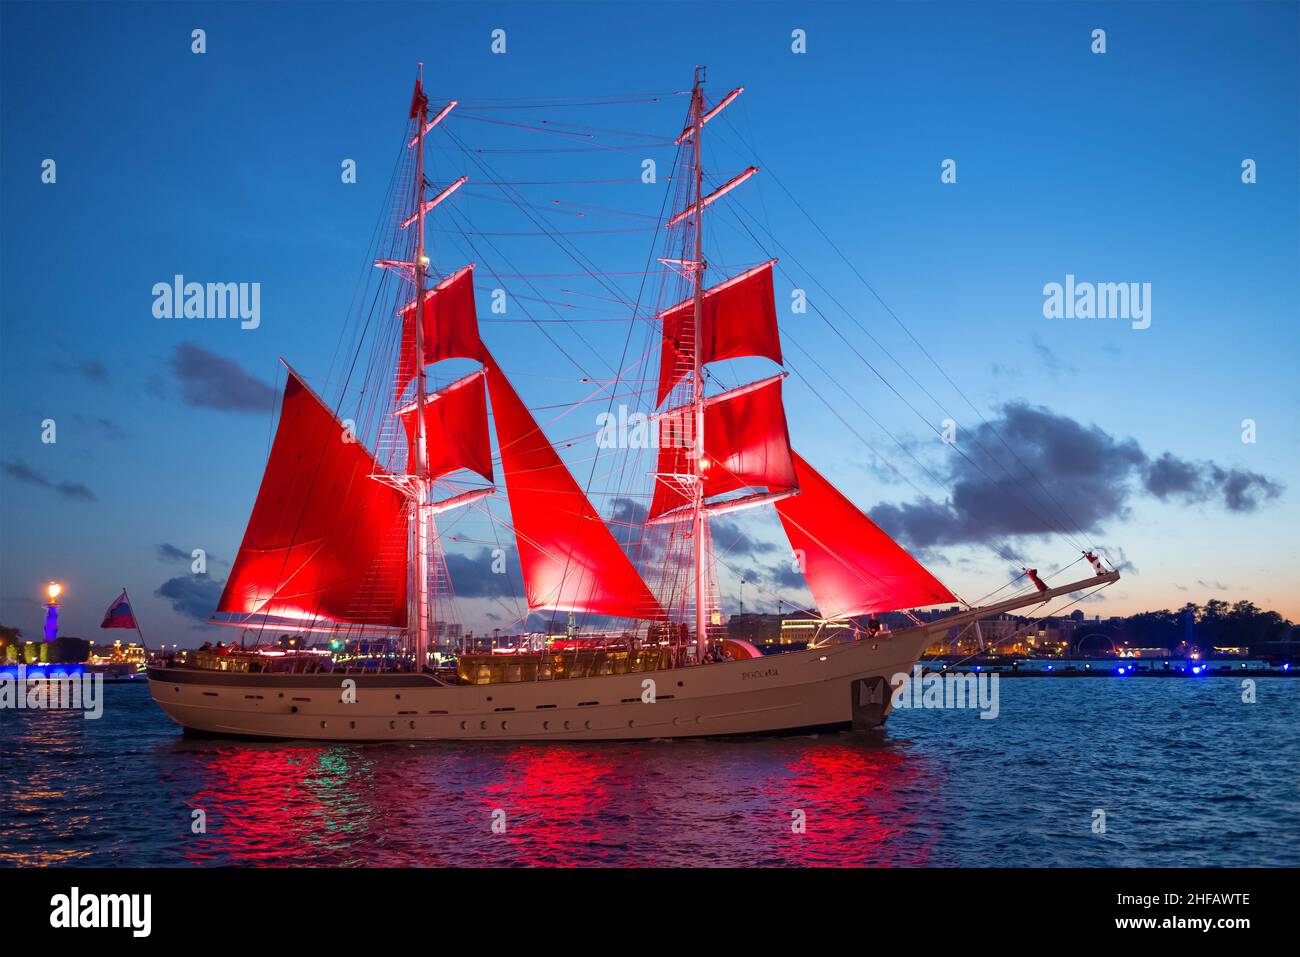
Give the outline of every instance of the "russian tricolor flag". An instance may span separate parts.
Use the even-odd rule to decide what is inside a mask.
[[[122,593],[108,609],[101,624],[100,628],[138,628],[137,623],[126,592],[124,588]]]

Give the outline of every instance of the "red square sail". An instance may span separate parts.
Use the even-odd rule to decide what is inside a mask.
[[[448,276],[425,294],[422,312],[425,365],[451,358],[466,358],[481,361],[483,351],[478,329],[473,282],[473,267],[472,263]],[[398,367],[397,393],[399,396],[416,374],[415,347],[415,304],[411,301],[402,310],[402,337]]]
[[[463,468],[476,472],[490,482],[493,477],[491,452],[488,434],[487,405],[482,371],[473,373],[426,397],[424,417],[426,442],[426,458],[430,479]],[[408,446],[408,463],[415,462],[415,402],[399,410],[407,436]]]
[[[700,357],[702,363],[746,356],[762,356],[780,364],[782,359],[773,288],[773,260],[738,275],[704,292]],[[657,405],[662,404],[674,385],[682,379],[693,365],[691,346],[694,330],[694,300],[686,300],[661,314],[663,332]]]
[[[775,507],[821,615],[829,619],[957,601],[952,593],[803,459],[792,452],[800,494],[777,502]]]
[[[371,477],[379,468],[370,454],[293,370],[289,370],[279,423],[252,514],[216,612],[285,618],[300,621],[346,622],[403,627],[406,620],[406,500],[398,490]]]
[[[588,613],[624,618],[663,620],[667,616],[498,366],[484,350],[487,379],[515,537],[519,551],[528,608]]]
[[[771,491],[794,489],[797,485],[782,398],[782,376],[775,376],[704,400],[704,489],[706,498],[750,487],[765,487]],[[693,416],[689,406],[668,411],[658,417],[659,432],[658,477],[648,518],[654,518],[690,502],[687,483],[683,477],[690,475],[693,444]]]

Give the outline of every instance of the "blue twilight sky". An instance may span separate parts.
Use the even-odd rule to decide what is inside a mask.
[[[334,350],[346,330],[403,131],[416,61],[434,102],[463,101],[430,148],[431,180],[471,174],[462,196],[430,219],[434,263],[443,272],[476,259],[484,337],[530,406],[550,406],[587,396],[582,377],[611,378],[626,340],[634,357],[652,344],[651,323],[619,323],[639,294],[636,276],[572,277],[574,262],[537,228],[482,180],[480,161],[517,190],[602,273],[637,273],[652,254],[653,224],[664,204],[693,65],[707,63],[710,100],[741,84],[746,93],[709,127],[705,160],[715,184],[754,162],[763,170],[710,214],[706,253],[718,276],[780,254],[776,293],[789,368],[786,401],[794,445],[967,599],[1005,583],[1011,564],[988,547],[998,541],[1047,571],[1077,558],[1076,539],[1101,545],[1129,574],[1085,611],[1103,615],[1240,597],[1300,618],[1296,589],[1300,391],[1295,376],[1300,269],[1297,194],[1300,34],[1295,2],[1130,4],[488,3],[442,4],[3,4],[0,359],[0,622],[38,633],[40,587],[53,577],[68,584],[65,631],[97,637],[101,612],[125,584],[151,638],[191,645],[238,546],[267,451],[281,354],[332,400],[343,386]],[[751,608],[808,600],[789,575],[776,521],[756,514],[718,530],[724,588]],[[154,318],[152,287],[173,278],[261,283],[261,324]],[[1151,324],[1043,316],[1043,287],[1070,274],[1082,281],[1150,283]],[[507,627],[520,602],[474,582],[490,522],[467,515],[450,550],[469,627]],[[584,480],[592,468],[594,421],[587,411],[554,424],[538,413]],[[1084,535],[1047,535],[1032,514],[1064,510]],[[950,412],[973,467],[934,435]],[[772,370],[756,360],[718,369],[721,385]],[[514,310],[493,321],[486,290],[505,287]],[[199,547],[213,556],[208,577],[193,577],[184,556]],[[961,390],[957,392],[882,305],[882,299]],[[655,282],[640,298],[642,313],[669,303]],[[660,164],[657,185],[637,182],[645,157]],[[793,287],[808,290],[809,312],[789,312]],[[190,52],[194,28],[206,30],[207,53]],[[806,53],[791,52],[792,30],[806,30]],[[341,182],[343,160],[356,160],[357,183]],[[609,490],[595,498],[606,514],[621,506]],[[1242,183],[1242,160],[1255,160],[1257,183]],[[940,182],[944,160],[956,161],[957,183]],[[44,419],[56,420],[57,442],[41,442]],[[506,53],[492,53],[492,30],[505,30]],[[42,183],[43,160],[56,160],[56,183]],[[1096,28],[1106,30],[1105,54],[1091,52]],[[1242,442],[1244,419],[1255,421],[1256,442]],[[615,473],[602,458],[593,486]]]

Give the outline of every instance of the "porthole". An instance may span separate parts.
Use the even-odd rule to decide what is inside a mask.
[[[501,730],[508,730],[508,722],[503,720],[501,723]]]
[[[390,730],[395,730],[395,721],[390,721]]]
[[[409,729],[411,730],[415,730],[415,722],[410,720],[409,725]]]
[[[487,722],[485,721],[481,721],[480,724],[480,730],[486,730],[487,728]]]
[[[629,729],[635,728],[635,722],[634,720],[630,720],[629,719],[628,724]]]
[[[465,731],[468,727],[467,721],[460,721],[460,730]]]
[[[566,720],[563,725],[565,731],[570,730],[570,722]]]
[[[544,721],[543,724],[543,730],[545,730],[549,731],[549,721]]]
[[[320,726],[323,730],[324,729],[328,726],[327,725],[326,721],[322,721],[320,722]]]
[[[356,727],[356,722],[352,720],[349,724],[351,729],[355,729]]]
[[[585,721],[584,725],[584,729],[587,730],[591,730],[591,722],[589,721]]]

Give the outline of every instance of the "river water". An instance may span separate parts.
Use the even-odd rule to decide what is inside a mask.
[[[144,685],[109,685],[102,718],[88,721],[78,712],[0,711],[0,865],[525,865],[732,866],[1300,865],[1300,682],[1289,677],[1259,680],[1254,703],[1244,703],[1240,678],[1115,679],[1016,678],[1000,682],[998,718],[981,720],[974,710],[897,710],[883,732],[757,739],[606,744],[471,744],[374,745],[263,744],[187,739],[152,703]]]

